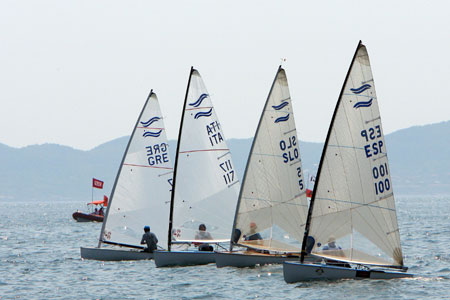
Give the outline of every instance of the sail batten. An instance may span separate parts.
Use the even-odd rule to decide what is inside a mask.
[[[360,43],[355,54],[338,100],[324,147],[311,203],[303,245],[308,235],[315,241],[312,253],[316,254],[332,247],[339,247],[339,252],[344,255],[339,259],[357,263],[380,261],[380,264],[403,265],[393,190],[385,142],[372,73],[366,47]],[[332,255],[336,260],[340,256]]]

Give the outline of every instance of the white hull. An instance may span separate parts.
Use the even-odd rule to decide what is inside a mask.
[[[373,279],[388,279],[410,277],[414,276],[411,274],[400,272],[395,272],[376,270],[358,270],[351,268],[339,267],[315,264],[303,264],[296,262],[285,262],[283,265],[283,270],[284,278],[287,283],[292,283],[310,280],[319,280],[358,279],[362,279],[366,278]]]
[[[228,252],[216,252],[215,255],[216,266],[220,268],[221,267],[253,267],[258,265],[273,264],[280,264],[286,261],[298,261],[300,257],[296,256],[276,255],[254,253],[250,253],[236,252],[232,253]]]
[[[104,261],[111,261],[134,260],[147,260],[153,258],[153,253],[143,252],[138,251],[140,250],[127,250],[117,249],[95,248],[85,248],[81,247],[80,250],[82,259],[88,259]]]
[[[191,266],[209,264],[215,262],[215,252],[197,251],[154,251],[154,260],[157,267],[162,267],[185,266]]]

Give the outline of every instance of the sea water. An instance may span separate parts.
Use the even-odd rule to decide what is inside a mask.
[[[450,299],[450,197],[397,197],[396,201],[405,263],[416,277],[409,279],[379,280],[354,280],[322,281],[288,284],[284,283],[281,264],[251,268],[217,268],[213,265],[190,267],[156,269],[153,261],[103,262],[80,259],[80,246],[96,247],[101,227],[100,223],[76,223],[71,216],[74,211],[85,208],[84,202],[0,202],[0,299],[278,299]]]

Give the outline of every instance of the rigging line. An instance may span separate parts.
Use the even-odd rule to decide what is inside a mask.
[[[379,116],[375,118],[364,122],[366,123],[364,124],[368,124],[375,121],[380,120],[381,120],[381,117]]]
[[[206,149],[202,150],[193,150],[183,151],[179,151],[180,154],[188,153],[199,152],[217,151],[229,151],[229,149]]]
[[[271,154],[265,153],[252,153],[252,155],[266,156],[273,157],[280,157],[281,159],[282,155]]]
[[[239,182],[239,180],[236,180],[235,182],[229,185],[228,184],[228,188],[232,187],[233,185]]]
[[[347,149],[353,149],[364,150],[364,148],[360,147],[351,146],[339,145],[328,145],[328,147],[342,148]],[[336,138],[337,140],[337,137]]]
[[[194,110],[204,109],[213,108],[212,106],[207,106],[209,107],[203,107],[189,108],[185,109],[185,111],[189,111]]]
[[[386,157],[387,159],[387,155],[385,152],[383,155],[377,156],[375,159],[374,157],[372,161],[375,161]]]
[[[263,111],[265,112],[269,112],[280,113],[284,114],[288,113],[292,113],[292,111],[286,110],[279,110],[271,109],[268,108]]]
[[[339,210],[342,211],[355,210],[361,207],[367,206],[368,207],[378,208],[393,211],[395,211],[395,209],[388,208],[371,204],[379,201],[384,199],[379,199],[366,204],[364,203],[356,202],[352,201],[335,199],[329,198],[325,198],[317,197],[316,199],[320,200],[331,201],[339,202],[344,203],[355,204],[360,206],[356,207],[352,207],[348,209]]]
[[[126,166],[141,167],[148,168],[165,169],[169,170],[173,170],[173,168],[165,167],[149,166],[145,165],[129,164],[125,163],[122,165]]]
[[[219,160],[225,156],[231,153],[230,151],[226,152],[225,154],[221,155],[218,157],[217,156],[217,160]]]
[[[371,79],[364,81],[361,82],[361,84],[365,84],[371,82],[373,82],[374,81],[373,76]],[[368,58],[368,55],[367,56]]]
[[[166,130],[163,128],[150,127],[146,127],[138,126],[139,127],[135,127],[141,129],[156,130]]]
[[[378,97],[374,96],[359,94],[355,94],[345,93],[342,95],[347,96],[363,97],[370,98],[372,98],[376,100],[377,98]]]
[[[301,163],[301,159],[299,159],[299,160],[290,164],[289,166],[292,166],[296,164]],[[302,177],[303,177],[303,176],[302,175]]]
[[[164,176],[169,174],[173,174],[173,170],[165,173],[163,173],[158,175],[158,177]]]
[[[292,129],[288,131],[283,133],[285,135],[290,133],[296,131],[296,128]]]

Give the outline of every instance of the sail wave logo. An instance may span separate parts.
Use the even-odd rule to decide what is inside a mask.
[[[199,112],[195,114],[194,119],[197,119],[201,117],[208,117],[212,115],[212,107],[209,111],[205,112]]]
[[[208,94],[204,93],[202,94],[201,94],[197,101],[193,103],[191,103],[188,105],[195,107],[197,107],[201,105],[202,101],[208,97]]]
[[[289,120],[290,113],[289,115],[289,112],[286,116],[277,118],[274,122],[275,123],[284,122],[288,120]]]
[[[159,137],[161,135],[162,131],[162,129],[156,132],[154,132],[148,131],[144,132],[143,137]]]
[[[151,118],[146,122],[141,122],[143,121],[139,122],[145,127],[148,127],[149,126],[155,122],[156,122],[162,118],[156,116],[156,117]]]
[[[358,88],[351,88],[350,90],[355,94],[359,94],[365,91],[366,90],[371,88],[371,85],[369,84],[365,84],[360,87]]]
[[[373,99],[372,97],[369,101],[365,101],[357,102],[353,107],[357,109],[357,108],[364,107],[370,107],[372,104]]]
[[[274,110],[279,110],[283,108],[289,104],[288,102],[282,102],[280,105],[276,106],[272,106],[272,108],[276,109]]]

